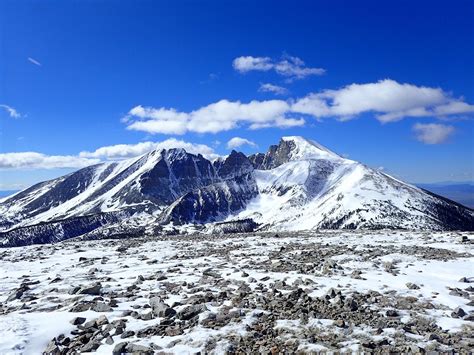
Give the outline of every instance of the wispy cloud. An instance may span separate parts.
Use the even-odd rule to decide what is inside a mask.
[[[277,95],[284,95],[288,94],[288,89],[285,88],[280,86],[269,83],[262,83],[259,88],[259,91],[262,92],[268,92],[273,93]]]
[[[38,61],[31,57],[28,57],[27,60],[33,64],[38,66],[42,66],[42,64]]]
[[[246,145],[253,147],[257,147],[257,144],[254,142],[244,138],[238,137],[232,137],[227,143],[227,148],[229,149],[233,149]]]
[[[21,114],[14,108],[8,105],[4,104],[0,104],[0,108],[2,108],[7,112],[10,117],[15,118],[20,118],[21,116]]]
[[[240,73],[244,73],[252,71],[268,71],[273,70],[278,74],[287,78],[287,81],[291,81],[304,78],[315,75],[322,75],[325,73],[325,69],[308,67],[305,65],[304,61],[299,58],[294,56],[285,55],[279,60],[274,60],[269,57],[262,57],[244,56],[238,57],[233,60],[233,68]]]
[[[4,153],[0,154],[0,169],[43,169],[66,168],[79,168],[95,164],[100,161],[97,159],[88,159],[75,156],[47,155],[36,152],[16,152],[12,153]]]
[[[455,128],[452,126],[441,124],[429,123],[431,124],[426,124],[416,123],[413,127],[417,140],[426,144],[440,144],[446,142],[452,135],[455,132]]]

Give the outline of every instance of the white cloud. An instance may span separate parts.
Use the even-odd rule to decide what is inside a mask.
[[[305,125],[305,115],[318,119],[333,117],[343,121],[353,119],[364,113],[371,113],[381,122],[386,123],[400,120],[406,117],[431,117],[444,118],[454,115],[474,113],[474,106],[464,102],[462,98],[457,99],[441,89],[407,84],[401,84],[393,80],[386,79],[375,83],[359,84],[352,84],[337,90],[324,90],[296,100],[282,100],[252,101],[245,103],[238,101],[221,100],[190,112],[181,112],[174,108],[157,108],[138,106],[132,108],[123,120],[129,130],[143,131],[148,133],[175,134],[180,135],[188,132],[203,133],[216,133],[241,127],[253,129],[272,127],[285,128]]]
[[[15,118],[20,118],[21,116],[21,114],[14,108],[8,105],[2,104],[0,104],[0,108],[2,108],[8,113],[10,117]]]
[[[251,71],[266,71],[273,70],[278,74],[285,77],[290,81],[297,79],[302,79],[309,76],[316,75],[321,75],[325,73],[325,69],[321,68],[316,68],[306,67],[304,62],[300,58],[292,56],[284,55],[281,60],[275,61],[268,57],[263,57],[243,56],[233,59],[233,68],[240,73],[245,73]]]
[[[363,113],[373,112],[378,120],[385,123],[399,120],[406,117],[417,117],[432,116],[437,117],[474,112],[474,106],[453,97],[439,88],[433,88],[408,84],[401,84],[393,80],[387,79],[375,83],[359,84],[352,84],[337,90],[325,90],[321,92],[310,94],[303,98],[296,101],[292,106],[292,111],[310,115],[319,118],[332,116],[344,120],[349,120]]]
[[[455,128],[452,126],[440,124],[430,123],[432,124],[426,124],[416,123],[413,127],[417,140],[426,144],[438,144],[446,142],[451,135],[455,132]]]
[[[238,101],[221,100],[188,113],[184,112],[180,112],[175,109],[159,108],[154,108],[138,106],[133,108],[129,111],[129,117],[124,121],[128,124],[127,129],[132,130],[143,131],[154,134],[158,133],[167,134],[183,134],[187,132],[206,133],[214,133],[231,130],[241,124],[269,126],[282,126],[294,124],[292,120],[287,121],[284,115],[288,112],[290,107],[288,103],[282,100],[254,101],[247,103],[242,103]]]
[[[37,169],[72,168],[80,168],[99,163],[99,159],[90,159],[74,156],[55,156],[47,155],[35,152],[17,152],[13,153],[4,153],[0,154],[0,169],[25,169],[23,168]]]
[[[274,66],[270,57],[261,57],[243,56],[233,59],[233,68],[238,71],[242,73],[253,71],[266,71],[271,70]]]
[[[22,152],[4,153],[0,154],[0,169],[43,169],[66,168],[81,168],[105,161],[112,161],[136,157],[144,154],[152,150],[161,149],[182,148],[190,153],[197,154],[201,154],[207,158],[212,159],[219,157],[212,148],[206,145],[187,142],[179,139],[171,138],[160,142],[142,142],[135,144],[121,144],[101,147],[91,152],[85,151],[81,152],[77,155],[48,155],[36,152]]]
[[[256,143],[247,139],[239,137],[232,137],[227,143],[227,148],[229,149],[233,149],[246,145],[253,147],[257,147]]]
[[[262,83],[259,88],[259,91],[262,92],[270,92],[279,95],[285,95],[289,92],[288,91],[286,88],[276,85],[269,83]]]
[[[28,61],[35,65],[40,66],[42,66],[42,64],[38,61],[33,58],[29,57],[28,58],[27,57]]]
[[[201,154],[212,159],[217,156],[212,148],[206,145],[187,142],[173,138],[169,138],[161,142],[142,142],[135,144],[121,144],[101,147],[92,152],[83,151],[79,155],[80,157],[89,158],[97,158],[109,160],[117,160],[135,157],[142,155],[152,150],[159,149],[182,148],[186,150],[187,152],[195,154]]]

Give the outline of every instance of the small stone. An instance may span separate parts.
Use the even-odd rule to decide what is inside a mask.
[[[126,338],[131,337],[135,335],[135,332],[134,331],[126,330],[128,331],[124,331],[121,335],[120,337],[123,339]]]
[[[410,283],[410,282],[406,284],[407,288],[414,290],[420,289],[421,288],[417,285],[413,283]]]
[[[128,344],[125,348],[125,349],[128,353],[139,354],[153,354],[154,352],[151,348],[143,345],[135,344]]]
[[[111,345],[115,342],[114,341],[112,337],[110,336],[109,335],[106,339],[106,344]]]
[[[109,312],[113,310],[109,305],[103,302],[97,302],[92,308],[93,311],[100,312]]]
[[[99,326],[105,325],[109,323],[109,322],[106,316],[104,315],[102,315],[96,320],[96,324]]]
[[[56,343],[56,339],[52,339],[48,344],[46,348],[43,352],[43,353],[48,354],[57,355],[61,354],[61,352],[57,344]]]
[[[79,292],[81,294],[96,295],[100,295],[101,291],[101,284],[99,283],[96,284],[91,286],[86,287],[82,287]]]
[[[86,318],[82,317],[76,317],[74,318],[69,322],[73,325],[79,325],[83,324],[86,320]]]
[[[343,328],[345,327],[345,323],[344,320],[340,319],[339,319],[335,321],[334,324],[334,325],[338,327]]]
[[[115,346],[113,350],[113,355],[120,355],[126,352],[126,347],[128,344],[128,342],[122,342],[115,345]]]
[[[462,308],[458,307],[454,309],[454,310],[451,314],[452,317],[455,318],[461,318],[465,316],[466,314],[466,313]]]
[[[83,352],[91,352],[96,350],[100,347],[101,343],[99,341],[95,340],[92,340],[90,341],[80,349],[82,353]]]
[[[221,275],[218,273],[209,268],[209,269],[204,270],[203,273],[204,276],[209,276],[215,278],[221,278]]]
[[[395,310],[387,310],[386,312],[386,316],[389,317],[398,317],[399,315],[399,313]]]
[[[176,313],[176,311],[165,303],[158,297],[152,297],[149,302],[152,309],[153,314],[154,314],[159,317],[164,317],[169,318],[173,317]]]
[[[196,316],[207,309],[206,306],[202,305],[192,305],[183,309],[177,313],[176,317],[181,320],[188,320]]]

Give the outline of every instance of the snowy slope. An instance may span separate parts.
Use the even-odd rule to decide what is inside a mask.
[[[52,242],[84,235],[93,238],[116,235],[121,236],[163,232],[167,230],[196,231],[200,226],[212,231],[212,223],[227,222],[225,229],[235,225],[238,230],[257,223],[260,230],[352,229],[379,229],[383,228],[429,230],[474,230],[474,211],[380,172],[355,161],[344,158],[315,142],[299,137],[285,137],[264,154],[256,154],[249,157],[234,151],[227,157],[210,161],[200,155],[191,154],[182,149],[156,150],[134,159],[91,166],[57,179],[41,183],[0,201],[0,244],[13,246],[39,242]]]
[[[322,228],[330,229],[339,228],[353,229],[372,228],[435,229],[474,229],[473,212],[458,205],[444,201],[412,185],[404,183],[394,178],[352,160],[345,159],[316,143],[300,137],[284,137],[276,149],[271,148],[268,154],[278,154],[278,151],[287,151],[288,161],[272,169],[256,171],[256,178],[260,193],[236,219],[252,218],[265,229],[282,230],[296,230]],[[266,161],[272,161],[271,157],[267,157]]]

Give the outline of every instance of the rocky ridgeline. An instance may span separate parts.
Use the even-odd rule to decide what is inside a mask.
[[[166,238],[68,242],[55,245],[35,246],[24,249],[5,249],[0,251],[1,268],[10,263],[12,270],[22,270],[18,275],[13,271],[2,278],[2,288],[9,290],[1,305],[1,317],[20,317],[30,313],[49,315],[65,312],[64,331],[44,340],[44,348],[34,350],[54,354],[71,354],[81,352],[160,354],[182,352],[245,354],[250,353],[284,353],[324,351],[412,352],[443,351],[467,352],[474,348],[474,278],[468,272],[473,260],[471,234],[419,234],[394,232],[328,233],[323,234],[241,234],[223,237],[202,235]],[[446,272],[457,271],[439,288],[431,269],[445,264]],[[17,339],[26,339],[14,349],[21,352],[35,336],[35,329],[26,327]],[[450,330],[442,325],[455,321],[458,329]],[[26,269],[33,270],[28,274],[21,274]],[[455,261],[459,267],[449,267]]]

